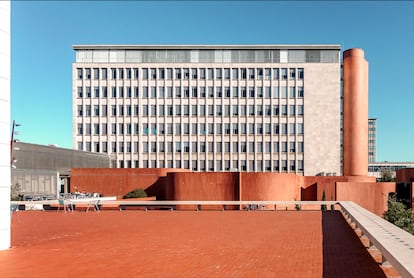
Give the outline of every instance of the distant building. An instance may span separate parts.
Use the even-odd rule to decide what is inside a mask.
[[[390,171],[393,177],[396,177],[396,171],[401,169],[410,168],[414,168],[414,162],[391,162],[386,161],[382,162],[377,162],[369,163],[368,170],[368,175],[370,176],[374,176],[378,179],[381,178],[381,175],[383,171]]]
[[[106,168],[110,167],[110,160],[108,154],[100,154],[74,150],[70,149],[60,148],[53,146],[48,146],[18,142],[13,142],[13,152],[11,176],[12,185],[19,185],[22,193],[30,196],[45,195],[56,195],[60,193],[70,192],[70,181],[69,177],[71,168]]]
[[[369,119],[368,120],[368,159],[369,163],[377,162],[376,161],[376,118],[371,118]]]
[[[294,173],[300,175],[314,175],[322,173],[341,175],[341,62],[339,45],[230,45],[170,46],[75,45],[76,59],[73,67],[73,145],[79,150],[110,154],[114,168],[183,168],[195,171],[238,171]],[[350,60],[357,51],[349,52]]]

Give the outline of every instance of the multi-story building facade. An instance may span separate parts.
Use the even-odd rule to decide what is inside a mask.
[[[341,174],[341,74],[340,47],[336,45],[281,45],[181,46],[142,46],[78,45],[73,47],[76,52],[76,61],[73,66],[73,146],[80,150],[109,153],[114,167],[124,168],[137,167],[154,167],[185,168],[196,171],[255,171],[288,172],[303,175],[315,175],[321,173]]]
[[[369,118],[368,121],[368,159],[369,163],[372,163],[376,162],[376,118]]]

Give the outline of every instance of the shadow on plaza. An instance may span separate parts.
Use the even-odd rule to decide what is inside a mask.
[[[340,212],[340,211],[335,210],[322,211],[323,252],[323,277],[327,278],[334,277],[365,277],[386,277],[379,265],[371,256],[363,245],[358,237],[353,230],[345,220]]]

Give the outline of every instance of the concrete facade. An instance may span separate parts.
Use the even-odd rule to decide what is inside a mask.
[[[73,65],[73,145],[80,150],[109,153],[114,167],[125,168],[183,168],[195,171],[236,171],[293,173],[301,175],[315,175],[321,173],[341,174],[340,91],[341,84],[340,61],[340,47],[336,45],[296,45],[172,46],[141,46],[81,45],[73,47],[76,52],[76,61]]]
[[[0,1],[0,153],[3,155],[0,155],[0,220],[0,251],[10,247],[10,179],[10,136],[10,79],[11,69],[10,64],[11,58],[10,19],[11,9],[10,0]]]

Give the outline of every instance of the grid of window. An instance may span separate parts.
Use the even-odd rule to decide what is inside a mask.
[[[199,68],[194,66],[165,68],[147,67],[120,68],[116,67],[100,68],[76,68],[76,87],[77,104],[76,116],[78,149],[112,153],[116,158],[113,162],[119,167],[181,167],[202,171],[256,171],[303,172],[304,99],[305,95],[304,68],[280,67],[275,68],[257,67],[240,68],[232,67]],[[263,159],[250,159],[252,155],[260,155]]]

